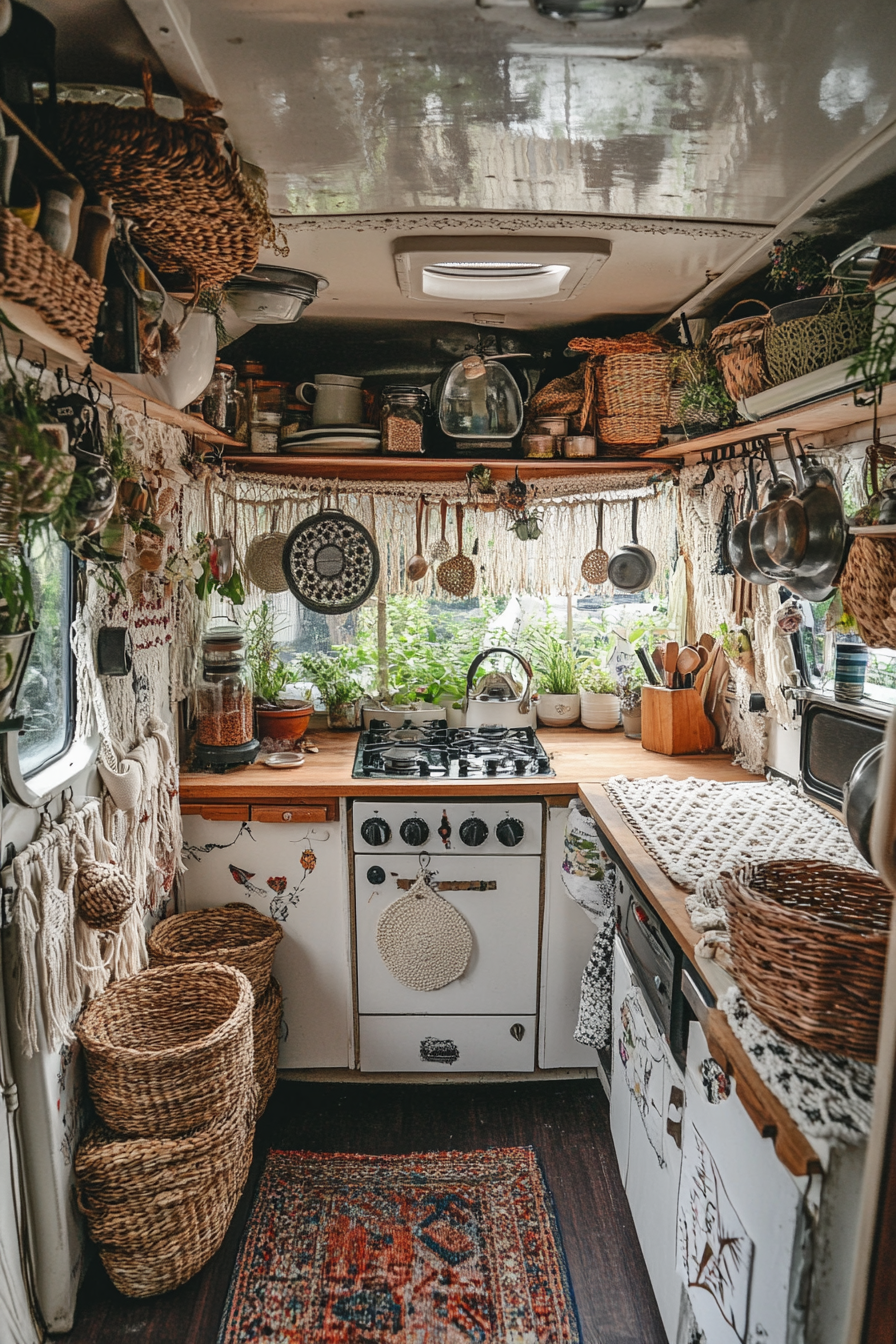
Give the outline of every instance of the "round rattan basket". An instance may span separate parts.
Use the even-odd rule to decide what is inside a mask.
[[[220,1119],[178,1137],[126,1138],[95,1122],[78,1148],[75,1161],[78,1206],[86,1218],[90,1237],[99,1245],[100,1257],[116,1289],[131,1297],[144,1297],[172,1290],[192,1277],[220,1247],[250,1170],[256,1106],[255,1089],[250,1087],[239,1103],[236,1097]]]
[[[786,1036],[820,1050],[864,1060],[875,1059],[891,909],[893,895],[873,873],[817,861],[775,861],[745,868],[723,881],[730,931],[733,974],[752,1009],[768,1024]]]
[[[101,1120],[123,1135],[175,1135],[214,1121],[234,1105],[234,1100],[251,1082],[253,1066],[252,1020],[253,994],[249,980],[235,968],[207,961],[181,966],[156,966],[113,984],[84,1010],[75,1028],[85,1054],[90,1094]]]
[[[200,961],[210,961],[233,967],[243,972],[249,979],[256,1001],[267,991],[274,953],[283,935],[282,928],[276,921],[243,902],[235,902],[223,907],[193,911],[174,915],[160,921],[146,938],[152,965],[177,965]]]
[[[254,1056],[255,1079],[259,1094],[258,1110],[260,1115],[265,1108],[276,1085],[282,1011],[282,990],[276,979],[271,978],[267,992],[257,1000],[253,1014]]]
[[[872,647],[892,647],[896,640],[896,611],[891,604],[891,596],[896,589],[896,539],[885,537],[858,536],[854,538],[841,578],[840,587],[844,605],[856,621],[863,639]]]

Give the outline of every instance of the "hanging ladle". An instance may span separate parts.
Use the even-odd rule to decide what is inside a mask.
[[[406,568],[407,578],[413,582],[417,582],[425,577],[429,567],[428,562],[422,552],[422,525],[425,506],[425,499],[422,494],[418,500],[416,518],[416,552],[408,561]]]

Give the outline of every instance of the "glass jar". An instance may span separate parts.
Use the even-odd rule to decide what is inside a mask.
[[[259,379],[264,379],[265,371],[265,366],[257,361],[245,360],[240,367],[238,382],[238,386],[243,398],[240,408],[233,436],[239,440],[248,443],[250,430],[250,413],[254,383]]]
[[[270,455],[278,452],[281,426],[286,400],[288,384],[280,381],[258,379],[253,380],[249,415],[250,419],[249,441],[250,451],[254,454]]]
[[[420,454],[424,452],[424,429],[431,410],[427,394],[421,388],[408,386],[384,387],[381,398],[382,451],[387,453],[404,454]]]
[[[246,657],[246,636],[236,624],[227,622],[207,631],[202,644],[202,674],[195,691],[197,729],[196,740],[201,746],[226,748],[246,745],[253,741],[253,679]]]
[[[202,416],[207,423],[233,436],[240,418],[240,405],[243,399],[243,395],[236,385],[236,371],[234,366],[216,360],[211,379],[202,397]]]
[[[456,440],[503,439],[509,443],[519,432],[523,418],[522,400],[516,382],[507,368],[493,359],[470,356],[455,364],[443,377],[438,402],[439,423],[443,433]]]

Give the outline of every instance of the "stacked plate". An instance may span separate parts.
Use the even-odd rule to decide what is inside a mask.
[[[381,434],[377,427],[369,425],[335,425],[316,427],[298,432],[281,440],[280,449],[282,453],[301,455],[351,454],[375,453],[380,450]]]

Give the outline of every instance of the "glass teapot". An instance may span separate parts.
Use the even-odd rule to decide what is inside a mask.
[[[523,403],[517,383],[510,372],[497,358],[471,355],[451,366],[440,378],[435,390],[440,428],[447,436],[456,440],[512,440],[520,431],[523,418]]]

